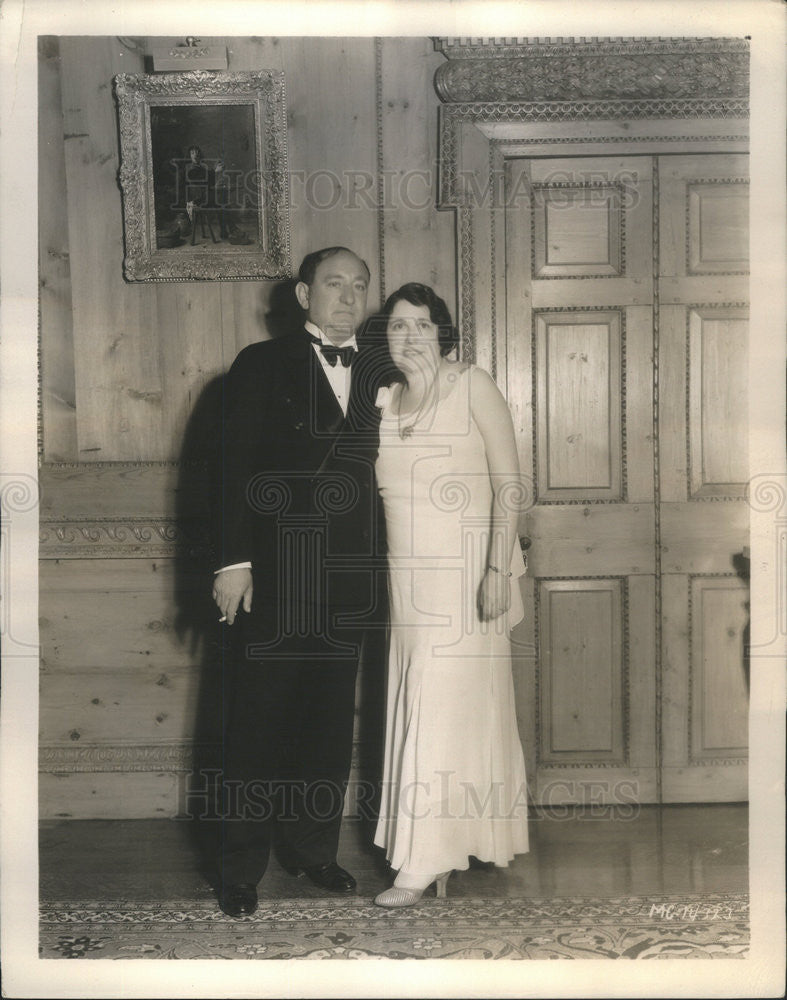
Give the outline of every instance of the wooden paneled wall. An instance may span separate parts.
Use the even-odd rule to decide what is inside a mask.
[[[40,792],[42,816],[129,817],[173,815],[184,807],[187,774],[195,764],[208,763],[221,731],[222,638],[206,626],[214,617],[209,598],[211,565],[205,537],[205,484],[200,478],[200,447],[213,426],[211,389],[242,347],[268,336],[266,317],[278,284],[270,281],[129,283],[123,279],[122,207],[118,182],[119,152],[112,77],[119,72],[142,72],[154,39],[60,37],[40,41],[39,198],[41,329],[41,585]],[[228,47],[230,71],[272,68],[285,71],[291,192],[291,241],[294,267],[311,248],[346,243],[367,259],[373,272],[369,308],[407,279],[431,282],[453,307],[456,300],[454,218],[436,210],[437,96],[431,82],[441,60],[429,39],[303,38],[205,38]],[[369,650],[358,689],[358,748],[378,742],[383,667],[379,648]],[[308,202],[309,178],[320,172],[320,186],[332,175],[344,190],[328,209]],[[374,767],[359,749],[355,776],[373,776]]]

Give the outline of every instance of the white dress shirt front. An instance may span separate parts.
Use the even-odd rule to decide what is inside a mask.
[[[313,343],[313,348],[345,417],[346,417],[350,391],[352,368],[343,366],[339,361],[332,367],[321,351],[319,344]],[[332,344],[320,328],[309,320],[304,324],[306,330],[325,344]],[[222,567],[215,572],[219,573],[230,569],[245,568],[251,568],[251,562],[243,562]],[[340,346],[352,346],[357,352],[358,348],[355,334]]]
[[[343,366],[339,361],[332,367],[322,352],[319,344],[314,343],[313,347],[319,361],[327,377],[335,396],[341,407],[344,415],[346,416],[350,390],[352,368]],[[321,343],[332,345],[332,343],[314,323],[307,321],[304,326],[308,332],[320,339]],[[354,335],[342,344],[343,347],[349,346],[358,351],[357,340]]]

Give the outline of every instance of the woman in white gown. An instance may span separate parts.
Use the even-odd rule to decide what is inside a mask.
[[[468,869],[470,856],[500,866],[528,850],[527,801],[523,755],[515,716],[509,631],[524,615],[517,578],[526,571],[517,540],[517,516],[522,496],[513,426],[506,402],[488,373],[474,366],[449,360],[458,339],[445,303],[427,286],[411,283],[392,293],[385,306],[389,352],[402,380],[380,390],[376,404],[381,408],[380,448],[376,470],[385,512],[388,546],[391,623],[382,806],[374,839],[398,873],[392,887],[375,898],[379,906],[412,906],[435,879],[441,896],[451,869]]]

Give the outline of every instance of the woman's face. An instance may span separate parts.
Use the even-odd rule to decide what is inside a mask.
[[[431,378],[439,363],[440,357],[437,325],[431,321],[428,307],[414,305],[404,300],[399,300],[395,305],[388,319],[387,334],[390,353],[395,365],[409,378],[419,375]]]

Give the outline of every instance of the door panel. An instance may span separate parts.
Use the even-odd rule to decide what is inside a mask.
[[[544,416],[537,426],[537,477],[540,498],[559,500],[599,498],[620,500],[622,493],[621,415],[622,411],[620,369],[622,320],[620,311],[590,313],[568,312],[536,314],[535,321],[536,368],[537,379],[536,411]]]
[[[533,479],[533,505],[522,526],[533,542],[528,555],[533,578],[534,680],[524,688],[535,692],[536,706],[521,705],[520,714],[536,732],[528,746],[532,793],[541,803],[652,801],[656,792],[653,662],[654,493],[651,395],[652,319],[652,194],[650,157],[592,157],[507,161],[506,272],[508,343],[508,397],[517,429],[522,470]]]
[[[745,155],[664,156],[659,159],[661,252],[660,265],[662,356],[660,423],[660,524],[665,626],[664,710],[662,720],[664,801],[716,801],[747,798],[747,679],[745,675],[744,636],[747,619],[747,586],[736,570],[748,540],[748,506],[745,499],[749,460],[747,415],[748,327],[748,164]]]
[[[523,473],[532,478],[533,505],[520,525],[531,541],[528,645],[521,648],[527,672],[519,703],[534,799],[545,804],[572,801],[713,801],[745,797],[746,698],[742,638],[746,623],[746,587],[734,572],[732,557],[746,545],[746,374],[748,230],[744,155],[512,158],[506,161],[506,249],[507,393],[515,424]],[[659,173],[659,208],[654,220],[654,164]],[[654,429],[654,401],[661,417]]]
[[[746,619],[746,588],[740,581],[723,578],[695,577],[691,579],[690,602],[690,622],[689,709],[690,751],[692,760],[697,762],[720,758],[735,758],[746,752],[747,742],[746,686],[741,664],[743,635]]]
[[[691,307],[688,311],[689,348],[688,365],[690,430],[689,445],[689,493],[691,499],[730,495],[744,496],[748,474],[747,395],[748,365],[747,349],[748,333],[748,319],[745,311],[727,306],[723,308]]]
[[[581,763],[596,759],[620,765],[625,763],[625,720],[623,711],[626,670],[622,640],[624,633],[624,581],[614,580],[557,581],[545,580],[540,583],[540,632],[545,644],[541,674],[541,694],[540,759],[545,763]]]
[[[747,274],[749,257],[748,234],[748,192],[745,186],[745,178],[738,177],[722,178],[706,181],[686,179],[686,191],[688,226],[687,255],[687,274],[702,274],[739,272]],[[697,157],[691,157],[690,164],[701,164]]]
[[[622,276],[623,272],[621,251],[623,223],[620,191],[613,184],[588,184],[540,183],[532,184],[533,195],[534,259],[533,278]]]

